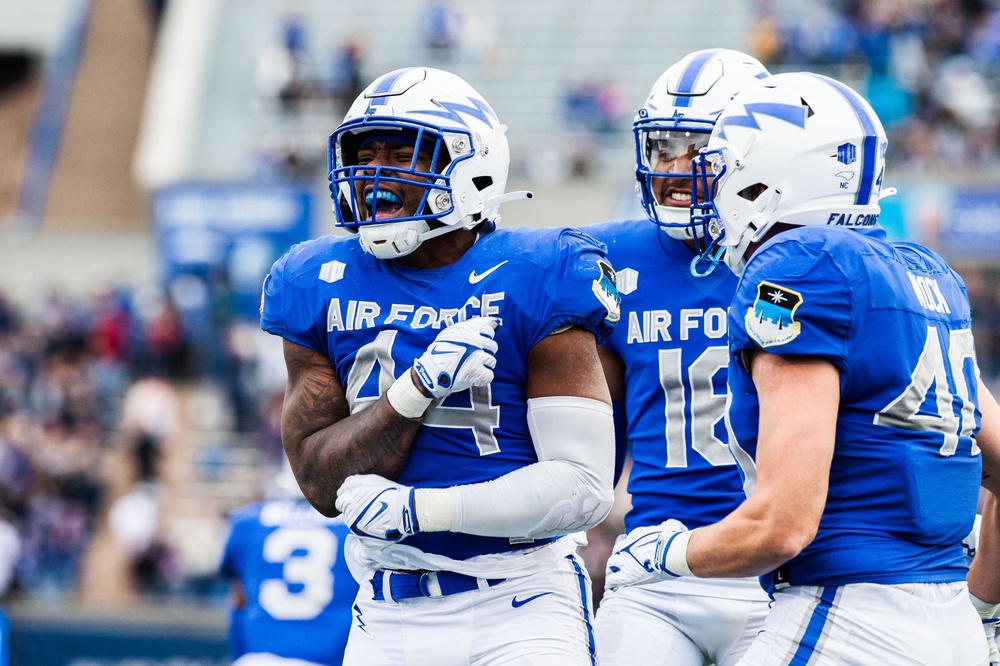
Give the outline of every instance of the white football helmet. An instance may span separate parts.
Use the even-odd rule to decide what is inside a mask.
[[[737,92],[769,75],[765,67],[753,57],[735,50],[721,49],[708,49],[691,53],[667,69],[654,84],[646,101],[635,117],[633,127],[636,151],[637,192],[648,218],[665,229],[671,237],[684,240],[693,238],[694,229],[690,224],[691,189],[694,185],[690,160],[706,145],[716,118]]]
[[[509,152],[505,125],[501,124],[491,106],[464,79],[445,71],[422,67],[399,69],[377,78],[354,102],[340,125],[328,139],[328,171],[337,225],[359,232],[361,245],[369,253],[384,259],[405,256],[417,248],[424,240],[456,229],[471,228],[485,221],[497,222],[500,203],[529,193],[504,194],[509,166]],[[364,139],[373,137],[414,144],[414,156],[409,168],[358,165],[358,149]],[[396,197],[380,185],[393,183],[425,189],[415,214],[374,222],[378,203]],[[417,170],[417,152],[422,150],[433,158],[430,171]],[[431,230],[430,220],[440,222],[440,227]]]
[[[877,225],[880,197],[894,193],[895,189],[882,190],[887,140],[883,126],[868,102],[846,84],[818,74],[800,72],[775,75],[739,93],[717,120],[708,145],[695,161],[697,176],[704,186],[700,191],[709,193],[703,216],[693,215],[692,224],[706,224],[712,243],[692,264],[693,273],[698,263],[707,265],[710,273],[723,249],[725,262],[738,276],[744,271],[748,246],[760,240],[778,222],[794,226],[825,225],[866,229]]]

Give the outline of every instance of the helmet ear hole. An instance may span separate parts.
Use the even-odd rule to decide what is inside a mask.
[[[334,187],[332,183],[330,188],[335,200],[334,209],[335,212],[339,211],[339,217],[348,223],[357,221],[356,220],[350,203],[338,187],[336,192],[334,192]],[[357,230],[352,228],[352,232]]]
[[[479,176],[472,178],[472,184],[476,187],[478,191],[482,191],[491,186],[494,182],[492,177],[487,175],[488,176]]]
[[[755,201],[768,187],[764,184],[758,182],[745,188],[736,194],[747,201]]]
[[[344,164],[357,164],[358,149],[360,141],[358,136],[350,132],[345,132],[340,139],[340,145],[342,153],[341,158]]]

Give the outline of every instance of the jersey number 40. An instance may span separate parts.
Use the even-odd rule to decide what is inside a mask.
[[[935,431],[943,434],[944,441],[940,449],[940,455],[950,456],[956,453],[960,438],[970,438],[975,428],[975,418],[978,372],[976,365],[972,332],[968,329],[950,330],[947,350],[936,327],[929,326],[922,352],[912,373],[910,383],[897,398],[875,416],[874,423],[909,430]],[[920,413],[927,403],[933,386],[936,413]],[[970,362],[971,378],[966,375],[966,360]],[[972,455],[980,451],[972,439]]]

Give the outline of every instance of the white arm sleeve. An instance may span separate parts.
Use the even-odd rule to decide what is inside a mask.
[[[613,504],[613,478],[615,445],[612,407],[596,400],[572,396],[533,398],[528,401],[528,425],[539,461],[491,481],[440,489],[417,489],[415,496],[417,520],[420,531],[449,531],[488,536],[539,538],[564,535],[595,526],[607,516]]]

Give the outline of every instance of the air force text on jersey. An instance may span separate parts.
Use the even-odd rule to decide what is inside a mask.
[[[460,308],[437,308],[404,303],[392,303],[383,317],[383,308],[378,302],[349,299],[344,308],[339,298],[332,298],[327,309],[327,332],[360,330],[395,324],[406,325],[413,329],[421,329],[425,328],[440,329],[475,316],[499,317],[500,305],[505,296],[505,292],[483,293],[480,297],[472,295]]]
[[[710,339],[726,338],[727,332],[727,311],[720,307],[704,308],[682,308],[676,315],[668,310],[657,310],[631,311],[627,312],[627,343],[655,343],[661,341],[689,340],[700,333]]]

